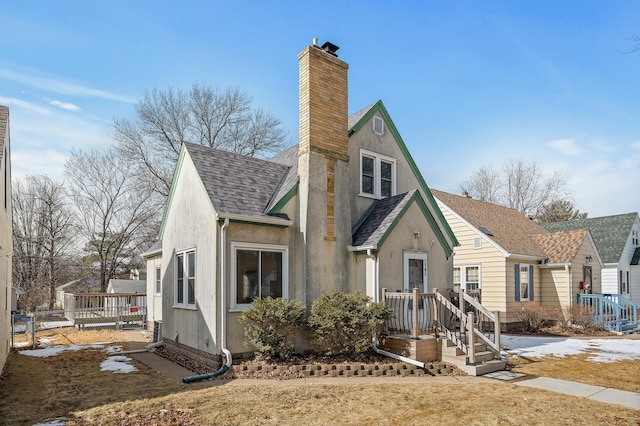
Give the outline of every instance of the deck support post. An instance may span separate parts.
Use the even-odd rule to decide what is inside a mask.
[[[468,348],[469,364],[475,364],[475,338],[474,325],[475,321],[473,312],[469,312],[467,315],[467,340]]]
[[[413,288],[413,301],[412,299],[413,307],[412,320],[413,324],[412,325],[412,337],[417,340],[419,336],[419,329],[418,322],[419,318],[418,311],[418,304],[419,292],[418,294],[419,288]]]
[[[500,358],[501,346],[501,341],[500,343],[501,335],[501,334],[500,311],[494,311],[495,320],[494,327],[495,327],[494,331],[495,343],[498,349],[497,358],[498,359]]]

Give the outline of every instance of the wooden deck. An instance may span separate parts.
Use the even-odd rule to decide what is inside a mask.
[[[140,323],[145,326],[146,320],[146,295],[142,294],[116,293],[69,293],[65,295],[65,317],[75,326],[83,328],[87,325],[94,324],[115,324],[116,328],[120,328],[124,324]]]

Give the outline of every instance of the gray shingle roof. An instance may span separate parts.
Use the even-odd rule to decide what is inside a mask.
[[[348,117],[348,127],[349,131],[367,114],[372,107],[376,105],[378,101],[376,101],[359,111],[353,114]]]
[[[257,218],[271,217],[266,214],[267,207],[286,176],[290,167],[276,162],[254,158],[189,143],[185,143],[185,147],[190,155],[215,209],[220,214],[229,214]]]
[[[365,213],[352,236],[353,240],[353,246],[357,247],[368,246],[377,247],[395,221],[416,192],[418,190],[413,190],[406,193],[401,194],[375,201]]]
[[[298,152],[299,146],[295,145],[270,159],[270,161],[290,167],[288,171],[276,193],[267,207],[266,212],[270,211],[282,198],[288,194],[298,182]]]
[[[162,240],[157,240],[154,244],[141,254],[144,257],[149,257],[155,254],[158,254],[162,252]]]
[[[485,227],[493,234],[490,238],[509,253],[546,257],[544,250],[529,236],[547,232],[546,230],[524,215],[514,209],[489,203],[471,198],[434,190],[431,191],[434,196],[476,228]]]
[[[579,219],[562,222],[548,223],[541,225],[546,229],[553,232],[570,230],[575,229],[589,229],[595,244],[604,263],[618,263],[631,232],[634,221],[638,216],[638,212],[594,218]]]
[[[110,288],[116,293],[131,293],[146,294],[146,281],[140,280],[130,280],[114,279],[110,279],[109,284]]]

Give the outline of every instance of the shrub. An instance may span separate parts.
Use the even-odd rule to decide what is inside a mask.
[[[279,298],[270,298],[255,299],[253,307],[240,315],[240,321],[245,324],[244,335],[244,343],[253,349],[258,359],[269,359],[276,358],[287,359],[295,350],[295,336],[304,326],[306,307],[301,302]]]
[[[329,355],[346,355],[357,358],[371,350],[373,333],[380,333],[384,328],[386,322],[393,314],[392,310],[382,303],[372,303],[369,297],[359,292],[349,293],[345,292],[333,291],[322,294],[312,305],[308,323],[313,332],[312,343],[317,352]]]
[[[554,311],[553,318],[563,331],[570,331],[574,332],[578,329],[585,331],[590,331],[602,329],[604,325],[595,323],[590,309],[586,307],[578,305],[573,305],[569,307],[565,306]]]
[[[514,312],[514,316],[520,323],[524,332],[535,333],[540,332],[541,328],[549,318],[549,316],[545,308],[540,306],[530,307],[526,306],[518,309]]]

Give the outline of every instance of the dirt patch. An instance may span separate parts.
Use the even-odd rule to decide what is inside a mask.
[[[100,364],[110,355],[101,348],[88,348],[75,351],[66,351],[54,356],[43,358],[24,355],[17,349],[12,350],[0,380],[0,423],[9,425],[18,424],[32,424],[49,419],[66,416],[72,411],[83,410],[119,401],[134,400],[180,392],[187,387],[169,380],[135,360],[129,362],[139,370],[128,374],[100,371]],[[80,331],[70,328],[37,332],[37,339],[46,339],[49,345],[85,345],[100,342],[112,344],[121,344],[126,347],[122,334],[113,330],[94,330]]]

